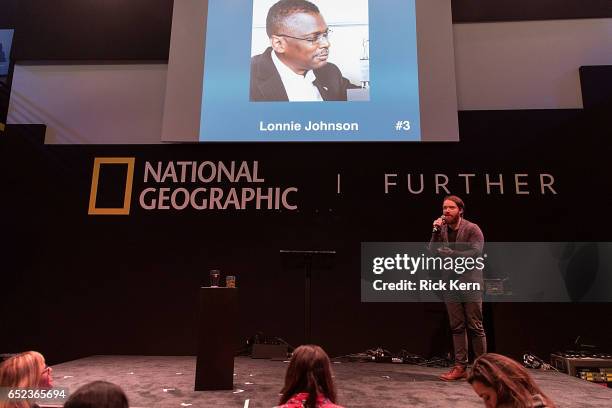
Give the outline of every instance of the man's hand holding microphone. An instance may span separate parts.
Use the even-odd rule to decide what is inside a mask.
[[[445,216],[443,214],[442,216],[434,220],[432,227],[432,234],[439,234],[443,225],[446,224]],[[438,255],[439,254],[443,256],[449,256],[452,254],[453,250],[446,246],[442,246],[444,247],[437,248]]]
[[[443,225],[446,223],[444,215],[443,215],[435,220],[434,219],[432,233],[436,233],[434,234],[440,233],[442,225]]]

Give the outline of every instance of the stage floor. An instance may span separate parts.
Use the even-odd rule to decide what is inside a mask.
[[[131,407],[274,407],[277,403],[288,362],[253,359],[241,357],[235,359],[234,390],[194,392],[195,366],[195,357],[145,356],[92,356],[53,366],[53,375],[56,387],[67,387],[72,392],[85,383],[96,380],[106,380],[120,385],[127,393]],[[422,367],[404,364],[389,364],[341,362],[333,364],[340,404],[348,408],[451,407],[483,407],[481,401],[466,382],[445,383],[436,378],[447,369]],[[558,407],[612,407],[612,390],[557,372],[530,370],[541,388],[554,400]]]

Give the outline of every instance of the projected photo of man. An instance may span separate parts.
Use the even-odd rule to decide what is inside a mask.
[[[292,102],[347,101],[347,90],[361,88],[344,77],[338,66],[328,61],[331,47],[331,31],[317,5],[305,0],[280,0],[270,7],[267,14],[265,28],[269,43],[264,52],[253,56],[251,60],[250,89],[250,101],[288,101]],[[355,58],[358,64],[360,58]]]

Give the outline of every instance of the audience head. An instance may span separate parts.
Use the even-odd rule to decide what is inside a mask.
[[[475,361],[467,379],[477,393],[483,400],[486,408],[505,407],[515,407],[520,408],[534,406],[534,397],[540,397],[547,407],[555,407],[552,402],[535,383],[526,369],[519,363],[505,356],[493,353],[480,355]]]
[[[38,388],[50,388],[53,384],[51,367],[46,366],[44,357],[39,353],[35,351],[28,351],[10,357],[0,364],[0,386],[5,387]]]
[[[287,370],[280,404],[285,404],[294,394],[301,393],[309,393],[306,403],[306,407],[315,407],[317,395],[322,395],[328,399],[333,403],[336,403],[337,396],[332,377],[331,364],[329,358],[325,352],[321,347],[314,345],[302,345],[295,350],[293,354]]]
[[[127,397],[123,390],[118,386],[112,383],[104,381],[95,381],[82,386],[72,393],[64,405],[64,408],[128,408],[129,406]]]

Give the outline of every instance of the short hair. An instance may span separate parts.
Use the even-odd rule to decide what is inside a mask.
[[[289,363],[286,374],[284,387],[281,391],[280,405],[285,404],[295,394],[304,392],[308,393],[308,397],[305,403],[305,407],[312,408],[316,406],[317,395],[322,395],[335,404],[337,400],[336,391],[332,376],[331,364],[328,356],[322,348],[316,345],[302,345],[295,350]]]
[[[524,367],[513,359],[499,354],[491,353],[486,353],[477,358],[474,362],[467,379],[468,383],[478,382],[495,390],[497,398],[497,404],[500,406],[527,407],[532,406],[534,396],[538,395],[543,399],[547,407],[555,407],[554,403],[540,389]]]
[[[447,200],[453,201],[461,211],[461,213],[464,213],[465,209],[465,205],[463,200],[459,197],[455,195],[448,195],[444,197],[443,202]]]
[[[27,351],[13,356],[4,361],[0,365],[0,387],[11,387],[34,388],[38,387],[42,372],[45,368],[45,359],[39,352],[33,351]]]
[[[109,382],[103,381],[94,381],[82,386],[72,393],[64,405],[64,408],[129,408],[127,396],[119,386]]]
[[[318,7],[314,4],[305,0],[280,0],[269,9],[266,20],[266,30],[268,37],[278,33],[279,28],[283,25],[286,18],[297,13],[305,13],[320,14]]]

